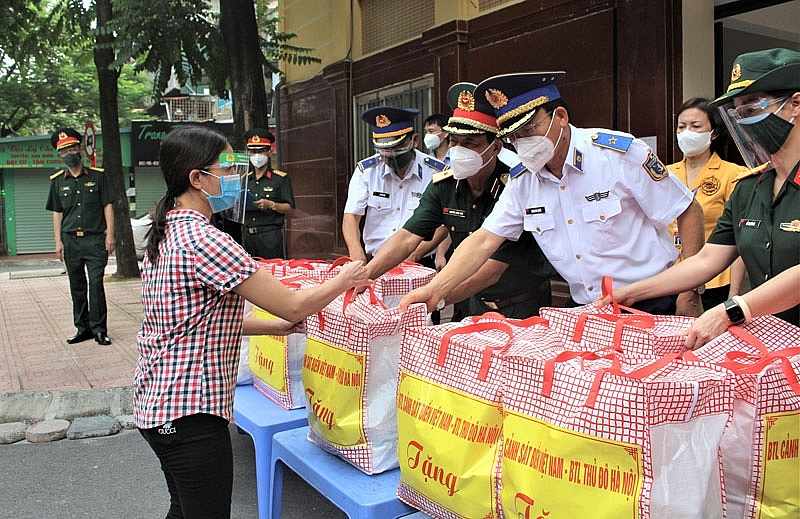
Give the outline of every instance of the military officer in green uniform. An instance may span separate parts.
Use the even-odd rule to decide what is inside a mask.
[[[72,300],[74,325],[78,331],[66,341],[72,345],[92,338],[100,345],[110,345],[111,341],[107,334],[107,308],[103,282],[104,271],[108,261],[108,257],[115,247],[113,210],[112,203],[115,199],[113,191],[101,169],[85,167],[82,162],[81,147],[82,136],[73,128],[61,128],[51,135],[51,143],[67,166],[52,175],[46,209],[53,212],[53,224],[57,255],[65,264],[69,280]]]
[[[449,132],[451,169],[436,173],[423,194],[419,205],[401,229],[389,238],[367,265],[370,278],[375,278],[401,262],[421,241],[430,239],[438,227],[443,225],[448,229],[452,244],[447,256],[468,236],[479,227],[493,208],[508,179],[510,168],[504,161],[511,163],[513,169],[524,169],[514,153],[505,149],[496,136],[498,129],[492,107],[477,103],[473,96],[474,83],[458,83],[448,90],[448,101],[455,111],[443,130]],[[453,320],[494,310],[512,318],[523,318],[538,314],[539,307],[551,305],[550,279],[555,273],[529,232],[524,234],[517,242],[508,241],[476,274],[453,290],[447,297],[448,302],[465,301],[455,305]]]
[[[243,247],[253,256],[264,258],[286,258],[285,233],[285,216],[294,213],[295,203],[291,182],[286,172],[271,168],[271,146],[275,139],[267,129],[255,128],[245,133],[246,146],[252,167],[249,173],[248,190],[250,194],[242,230]]]

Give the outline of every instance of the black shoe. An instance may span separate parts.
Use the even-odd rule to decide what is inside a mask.
[[[93,333],[86,331],[80,332],[71,337],[67,338],[66,341],[69,344],[74,344],[82,342],[93,338]]]
[[[94,339],[98,344],[103,345],[108,345],[112,344],[110,339],[106,334],[102,332],[99,332],[94,335]]]

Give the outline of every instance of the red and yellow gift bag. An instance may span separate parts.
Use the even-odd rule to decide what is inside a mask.
[[[401,474],[398,495],[401,500],[437,518],[463,518],[486,519],[499,517],[495,484],[498,466],[498,450],[502,436],[501,392],[503,381],[500,359],[504,348],[523,334],[553,355],[562,350],[558,341],[542,324],[526,328],[517,321],[507,321],[499,315],[495,318],[488,317],[432,327],[407,329],[404,336],[400,365],[400,378],[397,395],[398,423],[398,444]]]
[[[379,473],[397,467],[397,421],[395,401],[399,354],[403,331],[409,327],[426,325],[426,309],[424,304],[413,305],[403,314],[396,308],[388,310],[371,290],[358,296],[351,302],[351,292],[340,296],[320,312],[307,318],[307,340],[302,372],[309,423],[309,440],[349,462],[367,474]]]
[[[427,268],[419,264],[404,260],[401,264],[391,269],[379,277],[375,281],[375,290],[379,292],[384,303],[389,308],[397,307],[401,298],[411,291],[427,284],[432,280],[436,273],[434,269]]]
[[[732,407],[732,376],[729,371],[706,363],[692,363],[668,357],[650,365],[615,367],[615,359],[599,358],[593,353],[570,352],[544,362],[511,347],[504,357],[507,390],[502,393],[504,410],[500,497],[505,517],[658,518],[723,518],[724,510],[718,446]]]
[[[772,316],[763,316],[755,319],[740,327],[733,327],[703,347],[685,356],[721,364],[734,372],[734,417],[726,428],[721,445],[729,519],[770,519],[800,517],[800,382],[800,328]]]

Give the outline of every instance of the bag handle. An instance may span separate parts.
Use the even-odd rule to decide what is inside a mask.
[[[508,318],[499,312],[490,311],[478,316],[473,315],[468,318],[472,323],[486,322],[483,319],[492,319],[515,325],[521,327],[530,327],[538,324],[540,325],[549,326],[549,321],[546,319],[536,315],[523,319]]]
[[[612,366],[618,368],[620,364],[618,357],[614,354],[602,356],[590,351],[565,351],[546,361],[545,361],[543,373],[543,385],[541,394],[545,397],[550,397],[554,375],[555,367],[556,363],[562,363],[575,358],[581,358],[581,363],[586,360],[613,359]]]
[[[385,274],[395,275],[399,275],[404,273],[408,267],[419,267],[423,266],[419,263],[408,260],[403,260],[401,263],[386,272]]]
[[[310,270],[314,270],[315,268],[313,264],[309,261],[304,259],[292,259],[287,261],[287,266],[290,268],[294,268]]]
[[[789,357],[800,355],[800,347],[792,347],[768,353],[762,358],[753,364],[747,365],[738,364],[734,367],[729,365],[734,363],[727,363],[724,367],[731,369],[737,374],[757,374],[776,360],[779,360],[781,364],[781,370],[794,393],[800,396],[800,381],[795,373],[791,363]]]
[[[346,256],[340,256],[333,261],[325,272],[325,274],[323,277],[324,280],[327,280],[329,275],[335,268],[345,264],[351,261],[353,261],[350,257]]]
[[[301,288],[300,281],[315,281],[314,279],[302,274],[296,274],[279,280],[285,286],[289,288],[293,288],[297,289]]]
[[[484,349],[481,364],[477,378],[481,381],[485,381],[488,375],[488,371],[492,353],[496,350],[505,348],[512,341],[514,334],[512,329],[509,324],[501,322],[484,321],[473,324],[464,326],[450,330],[444,334],[442,338],[436,363],[439,366],[444,366],[447,353],[449,347],[453,336],[467,334],[484,331],[495,330],[503,332],[508,335],[508,341],[504,344],[500,346],[491,346]]]
[[[375,281],[366,287],[366,291],[369,295],[369,304],[374,305],[379,304],[385,311],[387,308],[383,301],[379,298],[377,296],[374,289]],[[342,309],[343,314],[347,308],[356,298],[362,294],[355,294],[355,288],[350,288],[345,293],[343,299],[344,299]]]
[[[596,402],[600,385],[604,376],[609,373],[628,378],[640,380],[660,370],[681,357],[681,353],[670,353],[650,363],[643,367],[628,373],[621,370],[619,366],[612,366],[609,368],[601,368],[596,374],[585,405],[587,407],[593,408]]]
[[[727,331],[747,344],[755,348],[759,352],[755,356],[757,360],[763,358],[770,353],[768,349],[761,340],[743,328],[734,325],[729,327]],[[736,361],[743,358],[752,358],[754,355],[745,353],[740,351],[728,351],[725,356],[726,360],[716,364],[734,370],[738,367],[742,367],[742,363]],[[703,361],[692,350],[688,350],[683,353],[683,357],[688,360],[695,361]]]

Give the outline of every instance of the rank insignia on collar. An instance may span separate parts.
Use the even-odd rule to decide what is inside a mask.
[[[588,195],[585,196],[585,198],[588,202],[599,201],[603,199],[608,198],[609,196],[610,191],[607,191],[603,192],[596,192],[592,194]]]
[[[577,169],[581,171],[583,171],[583,155],[581,151],[576,148],[574,148],[573,166]]]
[[[800,232],[800,220],[794,220],[788,223],[784,222],[779,225],[780,230],[790,232]]]
[[[659,181],[668,176],[668,170],[653,152],[650,151],[645,162],[641,165],[647,172],[653,181]]]

